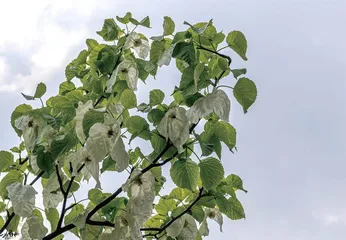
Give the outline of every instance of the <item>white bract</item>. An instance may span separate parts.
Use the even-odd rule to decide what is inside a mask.
[[[111,158],[116,162],[115,169],[116,171],[121,172],[125,170],[128,166],[129,165],[130,157],[128,153],[125,149],[125,146],[121,137],[120,137],[112,148],[110,154]]]
[[[155,198],[155,178],[151,171],[148,171],[143,174],[138,175],[130,184],[130,189],[131,197],[128,202],[126,210],[129,215],[134,217],[133,221],[134,221],[141,226],[149,219],[152,214],[154,198]]]
[[[59,203],[63,201],[63,195],[60,190],[59,182],[58,181],[57,174],[51,174],[42,192],[43,202],[45,209],[54,208],[56,208],[59,204]],[[61,179],[62,177],[62,181],[64,184],[67,180],[64,175],[65,174],[60,173]]]
[[[186,115],[186,111],[184,108],[180,107],[175,107],[175,108],[168,110],[165,115],[162,119],[157,128],[157,129],[162,136],[166,137],[166,140],[170,139],[173,144],[177,149],[179,153],[183,152],[184,150],[182,146],[185,144],[189,137],[189,123],[188,119]]]
[[[126,39],[126,41],[124,45],[124,49],[127,49],[132,48],[135,50],[139,57],[144,59],[148,56],[150,49],[149,42],[146,40],[141,38],[141,36],[135,32],[132,32]]]
[[[172,53],[175,46],[175,45],[176,44],[172,45],[167,49],[164,51],[162,55],[158,61],[158,63],[157,63],[159,67],[163,66],[164,65],[168,66],[170,64],[172,56]]]
[[[200,98],[194,102],[193,106],[186,112],[186,114],[190,122],[195,123],[197,123],[199,119],[200,119],[214,112],[220,119],[228,122],[229,120],[230,108],[230,101],[227,95],[224,91],[220,90],[214,90],[213,92],[209,94],[205,97]]]
[[[41,125],[41,122],[36,118],[27,116],[23,116],[15,120],[15,127],[23,131],[23,137],[25,145],[27,150],[31,151],[34,149],[39,133],[39,125]]]
[[[184,214],[181,218],[183,222],[183,227],[180,233],[177,238],[179,240],[195,240],[197,236],[197,227],[196,223],[194,219],[191,215],[187,214]]]
[[[132,62],[129,60],[124,60],[119,64],[113,72],[110,78],[109,78],[106,83],[107,87],[106,93],[111,93],[112,92],[112,88],[116,81],[118,75],[123,79],[125,79],[130,90],[136,91],[137,90],[138,76],[138,70],[136,64],[137,63]]]
[[[171,225],[167,227],[166,232],[167,232],[167,236],[169,236],[173,238],[176,238],[180,233],[184,227],[184,225],[185,221],[181,218],[178,218],[178,219],[174,221]]]
[[[8,192],[8,196],[10,199],[12,203],[14,213],[22,217],[26,217],[30,216],[35,206],[35,196],[37,193],[33,187],[29,185],[24,185],[21,183],[15,183],[8,186],[6,188]]]
[[[85,163],[85,166],[88,171],[95,180],[96,182],[96,188],[101,188],[99,177],[100,175],[99,163],[102,159],[101,160],[94,158],[90,151],[88,151],[87,147],[83,147],[77,151],[77,160],[75,161]]]
[[[208,226],[207,219],[208,218],[212,219],[218,223],[220,227],[220,230],[222,233],[223,217],[221,213],[218,209],[212,208],[205,208],[205,215],[204,219],[201,224],[199,230],[201,235],[204,236],[208,236],[209,234],[209,230]]]
[[[93,103],[91,99],[84,104],[81,102],[78,103],[78,107],[76,110],[76,115],[74,119],[75,121],[76,119],[76,133],[78,138],[82,144],[84,144],[86,139],[83,128],[83,119],[85,114],[91,109],[93,109]]]
[[[32,216],[28,218],[27,219],[23,226],[21,231],[22,237],[23,240],[40,239],[41,239],[47,234],[48,230],[43,224],[41,220],[36,216]]]

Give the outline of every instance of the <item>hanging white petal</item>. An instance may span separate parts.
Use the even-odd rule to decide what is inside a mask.
[[[36,155],[32,155],[29,158],[29,162],[32,170],[36,175],[40,170],[40,169],[37,164],[37,157]]]
[[[142,226],[152,214],[154,198],[155,198],[155,178],[151,171],[147,171],[146,173],[142,174],[135,178],[130,185],[130,189],[131,197],[127,205],[126,211],[129,215],[134,217],[134,221],[139,225]]]
[[[116,171],[121,172],[125,170],[129,165],[130,157],[128,153],[125,148],[125,146],[121,137],[120,137],[112,148],[110,152],[110,155],[112,159],[116,162],[115,169]]]
[[[62,202],[64,198],[62,193],[61,193],[59,184],[57,176],[57,174],[51,174],[47,182],[45,187],[44,187],[42,192],[43,202],[45,209],[54,208],[58,206],[60,202]],[[67,180],[61,171],[60,175],[62,179],[62,181],[64,184]]]
[[[180,218],[176,219],[171,225],[166,228],[167,236],[169,236],[173,238],[176,238],[181,232],[184,227],[184,223],[185,223],[184,219]]]
[[[228,122],[229,120],[230,108],[230,101],[226,93],[222,90],[218,89],[209,94],[205,97],[200,98],[194,102],[193,106],[186,112],[186,114],[190,122],[195,123],[197,123],[199,119],[200,119],[214,112],[220,119]]]
[[[112,88],[116,81],[118,74],[122,78],[126,80],[128,86],[131,90],[135,91],[137,90],[138,76],[138,70],[136,64],[137,63],[132,62],[129,60],[124,60],[119,64],[113,72],[110,78],[110,79],[107,80],[106,84],[107,88],[105,92],[110,93],[112,92]]]
[[[206,208],[205,211],[205,216],[215,221],[219,224],[220,228],[221,233],[222,231],[223,221],[223,217],[221,212],[217,209],[213,208]]]
[[[92,160],[99,161],[103,160],[108,153],[110,152],[120,136],[120,126],[119,122],[114,122],[116,123],[109,124],[97,123],[92,126],[89,131],[89,137],[86,143],[86,148],[87,148]]]
[[[76,133],[78,138],[82,144],[84,144],[86,139],[83,128],[83,119],[85,114],[91,109],[93,109],[93,103],[91,99],[84,104],[81,102],[78,103],[78,107],[76,110],[76,115],[74,119],[75,121],[76,119]]]
[[[24,185],[21,183],[15,183],[6,187],[6,188],[8,192],[8,196],[10,199],[12,203],[14,213],[22,217],[27,217],[31,215],[33,210],[35,206],[35,196],[37,193],[34,188],[30,185]]]
[[[22,228],[21,232],[22,236],[22,239],[28,240],[35,239],[43,239],[44,236],[48,233],[48,229],[44,226],[42,221],[36,216],[32,216],[28,218],[27,218],[25,223]]]
[[[27,116],[23,116],[15,120],[15,127],[23,131],[23,137],[25,146],[28,151],[32,151],[33,150],[39,135],[39,126],[43,125],[42,124],[42,121],[41,121],[37,118]]]
[[[185,214],[180,218],[183,220],[184,224],[183,223],[183,228],[180,233],[177,239],[182,240],[195,240],[197,236],[197,231],[198,231],[196,223],[194,219],[191,215],[187,214]]]
[[[124,45],[124,49],[127,49],[132,48],[135,50],[139,57],[145,59],[149,54],[150,49],[149,42],[146,40],[141,38],[141,36],[135,32],[132,32],[126,39],[126,41]]]
[[[88,171],[95,180],[96,182],[96,188],[101,188],[99,177],[100,175],[99,162],[100,160],[93,158],[92,154],[88,150],[85,146],[77,151],[77,156],[78,160],[76,161],[85,163],[85,166]]]
[[[166,139],[170,139],[174,145],[178,150],[179,154],[180,153],[184,151],[183,146],[189,138],[189,123],[188,119],[186,115],[186,111],[184,108],[180,107],[175,107],[175,108],[168,110],[165,115],[162,119],[157,128],[157,129],[162,136],[166,137]]]
[[[172,56],[173,48],[174,50],[175,45],[171,45],[169,48],[164,51],[162,55],[158,61],[158,63],[157,63],[159,67],[162,67],[164,65],[168,66],[170,64]]]
[[[115,217],[115,227],[112,233],[113,238],[111,239],[116,240],[142,240],[142,234],[140,230],[140,226],[135,222],[130,219],[134,219],[133,218],[127,214],[123,212],[121,213]]]

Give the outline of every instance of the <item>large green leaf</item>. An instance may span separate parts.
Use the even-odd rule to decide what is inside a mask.
[[[200,223],[202,222],[205,216],[204,210],[203,209],[199,204],[195,204],[191,209],[192,216]]]
[[[84,116],[82,124],[83,126],[83,131],[87,139],[89,135],[89,131],[92,126],[96,123],[103,123],[104,119],[104,115],[100,112],[93,110],[89,110]]]
[[[50,223],[51,229],[53,232],[56,228],[59,220],[59,214],[58,210],[54,208],[49,208],[51,209],[46,209],[45,212],[47,219]]]
[[[34,154],[37,155],[37,164],[39,168],[49,174],[52,172],[53,168],[53,164],[54,160],[51,153],[45,151],[45,147],[41,145],[37,145],[34,150]]]
[[[217,205],[218,205],[220,211],[226,215],[226,216],[232,220],[237,220],[245,218],[245,213],[242,205],[238,199],[234,198],[230,198],[228,199],[221,195],[219,195],[215,197]]]
[[[244,113],[246,113],[248,109],[255,101],[257,97],[257,89],[255,83],[251,80],[247,78],[240,78],[234,87],[234,96],[241,105],[243,107]]]
[[[30,105],[24,104],[20,104],[22,105],[17,106],[13,112],[12,111],[11,120],[11,124],[13,128],[20,137],[22,135],[22,131],[16,128],[15,125],[15,120],[24,115],[28,112],[32,110],[32,107]]]
[[[128,133],[129,131],[132,135],[130,140],[131,140],[138,136],[146,140],[149,140],[150,138],[150,134],[149,125],[144,118],[143,118],[139,116],[131,116],[131,117],[127,119],[125,125],[128,129]]]
[[[59,93],[60,95],[64,95],[69,92],[73,90],[75,90],[75,86],[73,82],[69,81],[66,81],[62,83],[59,86]]]
[[[14,183],[20,183],[22,182],[24,178],[22,173],[18,170],[12,170],[3,177],[0,182],[0,195],[3,199],[8,195],[8,191],[7,191],[6,187]]]
[[[196,61],[196,57],[195,50],[194,46],[192,42],[189,43],[185,42],[178,42],[174,48],[173,50],[172,57],[177,58],[184,61],[190,65],[190,66],[194,64]]]
[[[155,205],[155,209],[157,213],[164,216],[168,215],[168,213],[173,211],[177,206],[176,201],[173,199],[168,199],[160,198],[159,202]]]
[[[158,109],[152,109],[148,114],[148,119],[152,124],[153,122],[154,126],[158,125],[163,117],[165,116],[165,112],[162,111]]]
[[[235,189],[235,190],[239,190],[237,189],[244,191],[245,193],[248,191],[243,188],[243,182],[241,178],[238,175],[232,174],[228,176],[227,176],[226,180],[227,184],[228,185]]]
[[[173,34],[173,33],[175,29],[175,24],[171,18],[167,16],[164,17],[163,27],[164,31],[163,35],[165,36]]]
[[[101,31],[97,31],[97,35],[98,34],[106,41],[113,41],[117,39],[118,37],[119,28],[116,23],[114,19],[112,18],[108,18],[110,19],[105,19],[104,22],[103,26]]]
[[[154,63],[157,63],[163,54],[165,50],[165,41],[163,40],[159,41],[153,41],[151,45],[150,52],[150,61]]]
[[[230,150],[232,150],[236,145],[236,131],[234,127],[228,123],[227,122],[219,121],[213,125],[211,131],[214,131],[214,134],[223,142],[227,145]]]
[[[34,98],[41,98],[46,92],[46,86],[45,84],[41,82],[41,83],[38,84],[36,88],[35,95],[34,93]]]
[[[224,174],[224,170],[222,165],[219,160],[218,160],[214,158],[211,157],[204,159],[199,163],[200,171],[200,176],[202,181],[203,187],[207,190],[209,190],[215,187],[220,183],[223,178]]]
[[[116,16],[116,18],[120,23],[127,24],[131,21],[129,20],[132,16],[133,15],[129,12],[127,12],[124,17],[122,17]]]
[[[163,102],[165,95],[162,91],[158,89],[153,89],[155,90],[150,91],[150,97],[149,95],[150,100],[150,104],[151,106],[155,106],[161,104]]]
[[[125,89],[121,95],[120,100],[121,104],[127,109],[131,109],[136,107],[137,105],[137,100],[136,96],[133,91],[129,89]]]
[[[0,172],[2,172],[2,171],[7,169],[9,167],[14,163],[14,157],[12,153],[5,151],[0,151]]]
[[[247,41],[243,33],[239,31],[233,31],[229,33],[226,39],[226,41],[230,48],[232,48],[243,60],[247,60],[246,54],[247,50]]]
[[[51,152],[53,159],[57,159],[60,156],[72,149],[78,142],[78,140],[74,134],[68,134],[64,136],[62,140],[61,138],[58,139],[54,139],[51,144]]]
[[[190,160],[178,160],[176,161],[175,161],[170,170],[170,174],[173,181],[178,187],[185,188],[189,189],[193,191],[196,190],[198,180],[199,176],[199,168],[197,164]]]

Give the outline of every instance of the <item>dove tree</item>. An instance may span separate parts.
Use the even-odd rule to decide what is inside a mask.
[[[247,60],[247,40],[241,31],[232,31],[226,35],[215,28],[212,21],[193,24],[185,22],[186,30],[175,31],[175,24],[169,16],[164,17],[162,35],[147,38],[140,30],[151,26],[149,16],[139,22],[129,12],[123,17],[105,20],[102,29],[97,32],[101,39],[86,39],[86,47],[65,68],[66,80],[60,84],[58,94],[49,98],[44,102],[42,98],[46,91],[46,84],[39,83],[33,95],[21,94],[29,101],[40,100],[42,108],[34,108],[28,104],[22,104],[16,107],[10,118],[11,125],[23,142],[7,151],[0,151],[0,234],[19,233],[23,239],[61,239],[69,232],[79,239],[161,239],[196,240],[209,235],[209,224],[211,220],[217,221],[221,232],[224,218],[235,220],[246,218],[243,207],[237,196],[238,191],[246,192],[241,178],[223,167],[222,152],[236,150],[236,129],[230,124],[230,113],[231,103],[239,102],[245,114],[256,99],[257,91],[254,82],[246,77],[246,69],[233,69],[231,57],[221,52],[226,49],[233,49],[235,58]],[[115,183],[102,182],[102,175],[107,172],[115,177],[126,174],[127,180],[117,186],[113,192],[102,191],[102,185]],[[181,75],[180,79],[156,79],[159,68],[173,64]],[[139,80],[151,87],[147,101],[139,104],[137,99],[140,88]],[[75,194],[91,186],[86,199],[76,199]],[[156,84],[164,86],[167,81],[176,83],[174,89],[157,89]],[[147,147],[132,146],[147,141]]]

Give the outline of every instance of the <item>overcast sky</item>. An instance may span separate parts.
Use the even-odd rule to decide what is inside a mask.
[[[32,93],[38,82],[45,82],[48,87],[47,97],[57,93],[57,86],[64,78],[64,68],[85,46],[85,39],[90,37],[99,39],[95,32],[101,28],[104,19],[118,15],[122,16],[130,10],[137,19],[150,15],[152,29],[143,31],[150,35],[160,35],[163,16],[172,16],[178,30],[184,30],[183,20],[190,22],[207,21],[212,18],[217,28],[227,33],[233,30],[241,30],[248,39],[248,61],[244,62],[231,51],[224,51],[232,56],[235,67],[247,67],[248,77],[255,81],[259,89],[258,100],[245,116],[237,104],[232,104],[231,121],[238,131],[238,152],[234,155],[224,150],[222,159],[227,174],[234,173],[242,177],[249,194],[239,194],[248,219],[239,221],[226,221],[223,234],[213,225],[211,235],[208,239],[259,240],[344,240],[346,236],[346,126],[346,70],[346,0],[316,0],[304,1],[282,0],[278,1],[260,0],[215,1],[173,0],[112,1],[108,0],[62,0],[8,1],[2,0],[0,12],[0,149],[9,149],[19,142],[9,123],[10,114],[17,105],[25,102],[19,92]],[[149,88],[154,85],[168,91],[179,81],[179,72],[172,67],[161,69],[156,81],[148,81]],[[114,191],[115,187],[106,180],[114,181],[114,177],[104,176],[103,186],[106,191]],[[224,80],[235,83],[230,77]],[[141,84],[139,91],[146,88]]]

